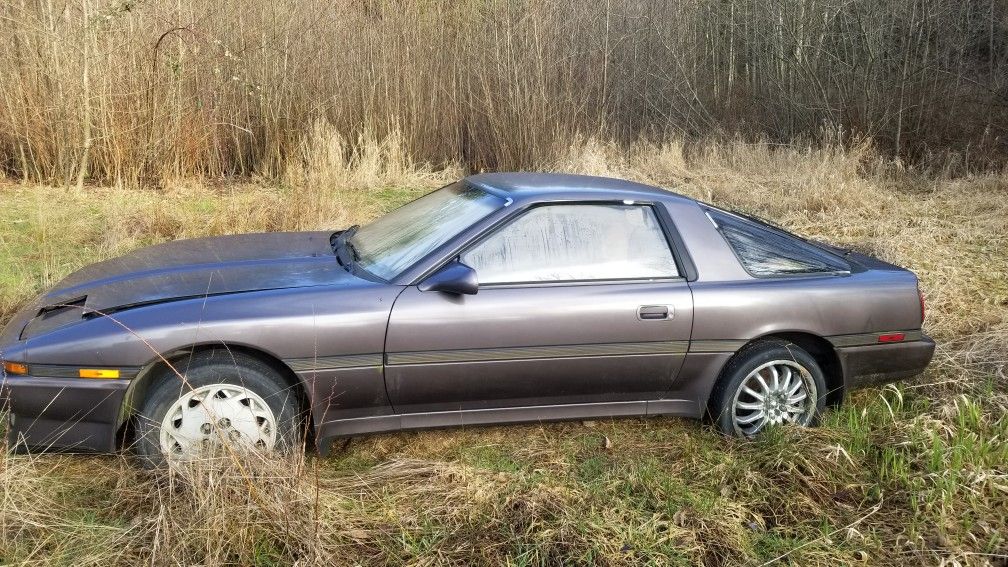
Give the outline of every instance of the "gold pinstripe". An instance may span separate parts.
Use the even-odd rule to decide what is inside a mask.
[[[384,357],[385,365],[437,364],[442,363],[583,357],[701,353],[734,353],[746,344],[747,340],[729,339],[709,339],[709,340],[587,344],[471,349],[458,349],[434,351],[420,351],[388,353]],[[284,361],[296,372],[380,366],[383,362],[383,354],[367,354],[291,359]],[[832,336],[826,337],[835,347],[847,347],[879,344],[878,337],[892,332]],[[891,331],[905,333],[905,342],[921,340],[923,333],[918,331]]]
[[[748,342],[744,340],[696,340],[691,342],[689,351],[692,353],[715,353],[734,352],[741,348]]]
[[[544,346],[540,347],[517,347],[474,349],[462,349],[439,351],[424,351],[389,353],[385,356],[388,365],[428,364],[460,362],[480,362],[484,361],[601,356],[647,355],[654,354],[686,354],[689,341],[662,341],[660,342],[613,343]]]
[[[384,361],[381,353],[375,353],[371,354],[363,354],[340,356],[332,356],[290,359],[284,360],[294,372],[302,372],[376,366],[374,367],[380,367]]]

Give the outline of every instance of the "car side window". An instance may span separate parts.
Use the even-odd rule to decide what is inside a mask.
[[[460,260],[475,269],[480,284],[670,278],[679,276],[671,249],[652,207],[644,205],[595,204],[542,205],[531,209],[461,255]]]
[[[851,266],[840,257],[786,232],[769,227],[717,209],[707,209],[707,214],[732,249],[747,272],[756,277],[768,277],[803,274],[826,273],[848,273]]]

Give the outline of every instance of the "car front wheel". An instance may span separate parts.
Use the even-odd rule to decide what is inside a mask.
[[[194,354],[191,360],[183,359],[175,367],[184,374],[184,380],[169,368],[152,384],[137,418],[135,451],[147,467],[237,452],[284,452],[296,445],[300,431],[298,398],[295,391],[271,367],[256,359],[222,350]]]
[[[827,390],[823,373],[815,359],[804,350],[791,342],[774,340],[752,344],[730,361],[712,393],[710,411],[712,418],[721,431],[729,435],[744,437],[754,437],[769,426],[791,423],[803,426],[812,426],[825,406]]]

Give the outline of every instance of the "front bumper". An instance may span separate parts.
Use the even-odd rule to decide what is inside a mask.
[[[73,378],[54,378],[7,375],[0,384],[0,396],[10,411],[7,435],[9,448],[21,450],[28,449],[110,452],[116,450],[116,437],[118,418],[130,380],[104,380]]]
[[[920,340],[904,342],[836,348],[843,372],[845,390],[890,382],[922,373],[930,362],[935,351],[935,342],[926,335],[922,335]]]

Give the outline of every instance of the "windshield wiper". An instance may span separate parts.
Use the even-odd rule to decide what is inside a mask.
[[[333,251],[336,256],[338,262],[345,267],[348,271],[352,271],[352,263],[359,259],[359,255],[352,243],[349,242],[349,238],[354,234],[360,225],[354,225],[349,228],[341,232],[335,233],[330,238]]]
[[[356,247],[349,238],[345,242],[346,246],[349,251],[351,255],[351,259],[355,262],[360,260],[360,256],[358,252]]]
[[[359,228],[359,225],[354,225],[344,230],[333,232],[330,237],[330,243],[334,252],[336,252],[343,242]]]

